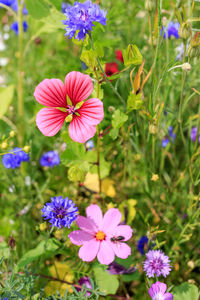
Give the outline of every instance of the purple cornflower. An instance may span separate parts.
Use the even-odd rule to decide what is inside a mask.
[[[169,38],[172,36],[174,36],[177,40],[179,37],[179,29],[180,25],[177,21],[176,23],[172,21],[170,22],[169,23],[167,28],[167,30],[165,26],[163,26],[163,30],[162,28],[160,33],[162,36],[162,32],[163,34],[164,39]]]
[[[62,2],[61,9],[62,12],[65,13],[65,9],[66,10],[69,5],[70,7],[70,4],[65,2]]]
[[[13,30],[17,36],[19,33],[19,29],[18,22],[14,22],[13,24],[12,22],[11,29],[12,30]],[[26,21],[23,21],[23,31],[26,32],[28,28],[28,25]]]
[[[5,5],[10,6],[16,1],[14,0],[0,0],[0,4],[1,3]],[[0,298],[0,300],[1,300],[1,299]]]
[[[173,132],[173,127],[171,126],[168,127],[168,132],[170,137],[173,143],[175,139],[176,138],[176,134],[174,133]]]
[[[143,264],[144,268],[144,270],[149,278],[153,277],[156,275],[158,278],[161,274],[162,275],[165,277],[170,273],[171,269],[171,267],[169,263],[170,262],[169,257],[165,255],[162,251],[158,250],[149,250],[146,254],[146,259]]]
[[[167,147],[165,146],[167,146],[169,142],[169,138],[165,137],[164,137],[162,141],[162,147],[165,148]]]
[[[69,198],[62,198],[62,196],[58,196],[58,197],[51,198],[51,203],[46,203],[41,211],[43,212],[42,218],[43,216],[45,220],[48,220],[49,218],[49,222],[54,226],[58,228],[66,227],[70,228],[71,223],[76,220],[77,216],[78,209],[73,201],[68,199]]]
[[[92,286],[90,280],[88,276],[84,276],[86,277],[82,277],[79,279],[79,283],[81,286],[85,285],[88,289],[92,289]],[[86,293],[88,298],[91,294],[92,293],[88,291]],[[77,287],[76,288],[76,289],[78,292],[81,291],[81,288]]]
[[[73,4],[73,6],[68,5],[65,10],[65,15],[67,18],[66,22],[64,19],[63,24],[68,26],[65,27],[66,32],[65,36],[68,36],[69,38],[73,38],[73,37],[80,40],[84,40],[85,36],[91,31],[92,31],[92,27],[94,26],[94,22],[98,22],[102,24],[102,25],[106,25],[106,20],[107,22],[106,16],[107,12],[103,10],[101,10],[99,6],[100,5],[94,4],[89,0],[88,0],[83,3],[81,3],[77,1]]]
[[[152,300],[173,300],[173,295],[170,293],[165,293],[167,289],[167,285],[164,283],[162,283],[158,281],[156,283],[152,284],[148,292],[149,292],[149,294]]]
[[[14,148],[12,151],[12,153],[10,153],[3,155],[2,160],[2,162],[5,168],[9,169],[12,168],[12,169],[19,168],[22,162],[28,162],[29,160],[29,155],[26,153],[20,148]]]
[[[136,268],[132,267],[128,268],[128,269],[121,265],[115,262],[112,263],[108,266],[107,271],[112,275],[126,274],[130,274],[136,271]]]
[[[142,236],[138,242],[137,245],[137,247],[138,251],[142,254],[140,255],[144,255],[144,249],[148,244],[148,237],[146,236]]]
[[[164,137],[162,141],[162,147],[165,148],[166,148],[166,147],[170,141],[174,142],[176,137],[176,135],[177,134],[173,133],[173,128],[174,127],[170,126],[169,125],[168,130],[169,137]]]
[[[196,141],[197,135],[197,127],[193,127],[191,130],[191,134],[190,137],[191,135],[191,139],[194,143]],[[200,132],[199,134],[199,139],[198,140],[200,144]]]
[[[60,164],[60,158],[57,152],[55,151],[49,151],[45,153],[41,156],[40,161],[41,166],[51,167],[51,168],[55,166]]]

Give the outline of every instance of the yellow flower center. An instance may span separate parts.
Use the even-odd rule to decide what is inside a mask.
[[[100,231],[99,230],[96,234],[96,236],[95,236],[97,240],[101,241],[105,239],[106,235],[104,232]]]

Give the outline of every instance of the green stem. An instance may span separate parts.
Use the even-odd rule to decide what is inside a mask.
[[[104,76],[106,81],[109,85],[115,94],[120,100],[122,103],[123,105],[125,102],[124,100],[112,84],[106,74],[104,70],[98,57],[97,55],[96,59],[99,67]],[[90,33],[89,35],[91,43],[91,46],[94,51],[94,46],[92,36]]]
[[[184,145],[186,145],[184,136],[183,132],[182,123],[182,112],[184,97],[184,88],[186,76],[186,71],[182,70],[182,74],[181,89],[181,94],[179,108],[178,120],[180,128],[180,130],[182,138]],[[186,42],[184,42],[184,48],[183,59],[183,63],[185,63],[186,51]]]
[[[4,8],[9,12],[15,17],[16,20],[17,18],[17,14],[9,7],[8,6],[1,3],[0,2],[0,7]]]
[[[23,146],[24,136],[24,112],[23,93],[23,75],[24,77],[23,70],[23,14],[22,9],[23,11],[23,6],[21,2],[21,0],[18,0],[18,21],[19,33],[18,38],[19,50],[18,69],[18,119],[18,138],[19,146],[21,147]]]

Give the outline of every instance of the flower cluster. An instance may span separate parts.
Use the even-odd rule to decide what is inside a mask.
[[[125,260],[131,253],[131,248],[124,242],[130,239],[132,235],[132,230],[130,226],[126,225],[120,225],[120,223],[122,216],[119,210],[115,208],[112,208],[107,211],[103,218],[102,212],[99,206],[91,204],[86,210],[87,217],[78,216],[76,222],[80,229],[81,230],[76,230],[70,233],[68,236],[73,244],[82,246],[79,250],[79,257],[84,261],[90,262],[97,256],[98,261],[103,264],[107,265],[113,262],[115,258],[115,255]]]
[[[143,264],[144,268],[144,270],[149,278],[154,277],[155,275],[158,277],[162,275],[165,277],[170,273],[171,269],[171,267],[169,263],[170,262],[169,257],[165,255],[162,251],[158,250],[149,250],[146,255],[146,259]]]
[[[22,162],[28,162],[29,160],[29,155],[26,153],[20,148],[14,148],[12,151],[12,153],[10,153],[3,155],[2,160],[2,162],[5,168],[9,169],[12,168],[12,169],[19,168]]]
[[[179,37],[179,31],[180,25],[177,21],[176,23],[172,21],[168,23],[167,29],[164,25],[163,28],[163,30],[162,28],[160,33],[161,35],[163,34],[164,39],[169,38],[172,36],[174,36],[177,40]]]
[[[60,164],[60,158],[57,152],[55,151],[49,151],[45,153],[41,156],[40,161],[41,166],[47,167],[51,167],[51,168],[55,166]]]
[[[58,197],[51,198],[51,202],[50,203],[46,203],[43,208],[42,211],[44,219],[49,221],[52,225],[58,228],[61,228],[66,227],[70,228],[71,223],[76,220],[77,216],[78,209],[73,201],[68,199],[69,198],[62,198],[62,196],[58,196]]]
[[[91,31],[92,31],[92,27],[94,26],[94,22],[97,22],[103,24],[101,25],[106,25],[106,20],[107,22],[106,16],[107,12],[105,11],[100,9],[99,5],[95,4],[94,4],[89,0],[82,3],[75,1],[75,2],[72,7],[71,5],[66,6],[65,11],[65,15],[67,18],[67,20],[62,22],[64,23],[62,24],[66,25],[66,34],[64,34],[70,38],[76,38],[80,40],[84,40],[85,36]]]
[[[104,117],[103,104],[101,100],[97,98],[93,98],[89,99],[83,103],[84,100],[92,93],[93,85],[90,77],[79,72],[72,71],[65,77],[65,85],[60,79],[45,79],[35,88],[34,96],[39,103],[47,107],[40,110],[36,118],[36,123],[40,131],[46,136],[54,136],[61,128],[65,120],[69,121],[71,120],[69,127],[69,135],[75,142],[84,143],[95,135],[96,131],[96,125],[100,123]]]
[[[166,293],[167,288],[166,284],[162,283],[158,281],[156,283],[152,284],[148,292],[149,292],[149,294],[152,300],[173,300],[173,295],[170,293]]]

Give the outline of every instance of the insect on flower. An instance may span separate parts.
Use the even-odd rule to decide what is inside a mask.
[[[116,237],[112,237],[110,240],[113,242],[117,242],[122,241],[126,238],[123,236],[118,236]]]

